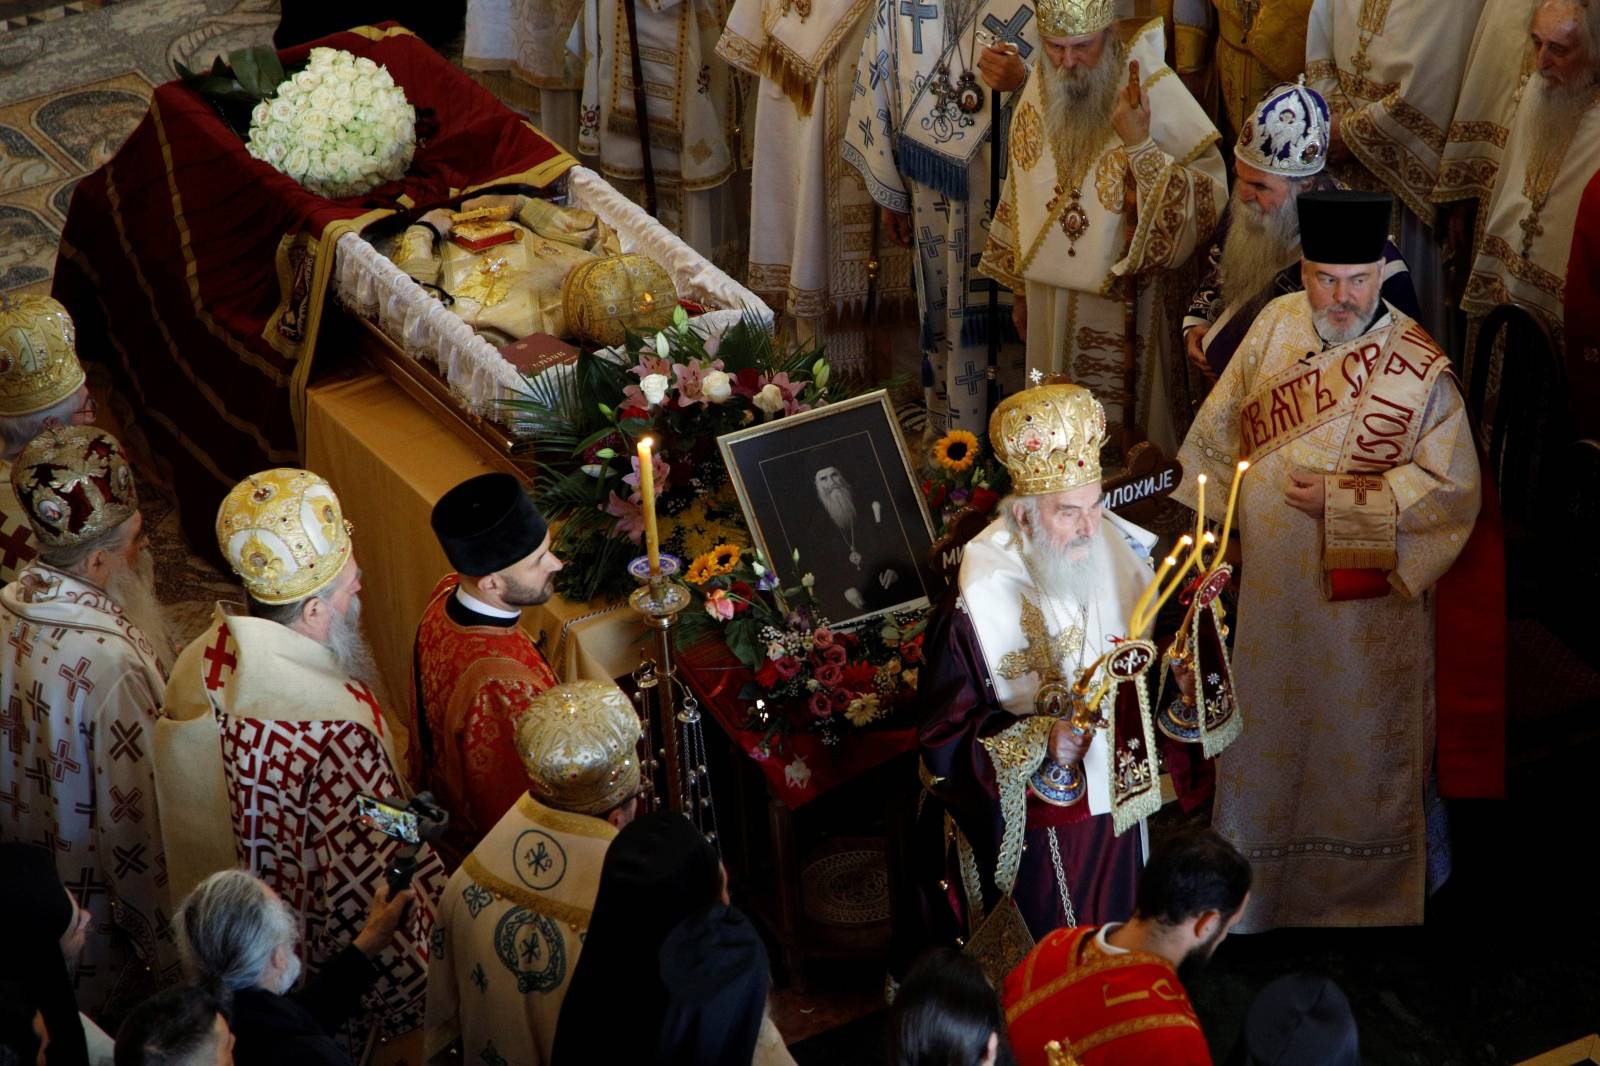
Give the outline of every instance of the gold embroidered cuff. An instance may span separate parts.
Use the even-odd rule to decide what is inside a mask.
[[[1002,894],[1008,895],[1015,883],[1026,826],[1026,801],[1028,780],[1046,757],[1049,734],[1056,720],[1043,716],[1029,716],[980,741],[990,758],[994,768],[1004,828],[998,856],[995,881]]]

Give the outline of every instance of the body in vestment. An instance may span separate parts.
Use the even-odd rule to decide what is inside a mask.
[[[453,815],[446,839],[457,857],[466,853],[527,791],[527,776],[513,741],[514,721],[534,696],[556,684],[556,677],[515,615],[495,616],[468,605],[459,594],[457,574],[448,575],[437,584],[419,624],[415,644],[416,717],[421,759],[411,764],[426,767],[426,785]]]
[[[1600,93],[1591,92],[1587,103],[1567,120],[1558,122],[1539,121],[1549,90],[1543,77],[1529,77],[1521,91],[1504,154],[1482,220],[1482,228],[1461,308],[1479,319],[1499,305],[1514,302],[1533,312],[1551,332],[1560,351],[1564,296],[1572,238],[1585,185],[1600,168]]]
[[[1364,336],[1332,348],[1321,342],[1305,294],[1276,299],[1261,313],[1199,413],[1179,456],[1186,474],[1175,498],[1195,504],[1194,474],[1225,483],[1240,458],[1252,462],[1240,489],[1236,521],[1244,556],[1232,665],[1238,703],[1250,708],[1250,725],[1219,760],[1213,825],[1251,860],[1254,872],[1250,903],[1238,929],[1247,933],[1279,927],[1420,924],[1426,892],[1447,875],[1441,808],[1432,787],[1435,741],[1434,587],[1466,544],[1479,509],[1479,469],[1467,413],[1447,360],[1418,324],[1383,304]],[[1319,522],[1289,507],[1283,496],[1291,472],[1324,478],[1326,517]],[[1341,580],[1354,574],[1379,576],[1364,598],[1342,599]],[[1206,502],[1211,519],[1220,520],[1224,509],[1214,493]]]
[[[571,151],[575,151],[583,70],[579,29],[582,0],[468,0],[462,65],[470,72],[504,71],[520,91],[510,93],[507,102],[527,112],[547,137]]]
[[[921,912],[931,940],[970,936],[981,915],[992,911],[1008,878],[1015,882],[1011,894],[1035,939],[1064,924],[1105,921],[1131,913],[1137,873],[1142,861],[1141,830],[1117,836],[1112,829],[1108,741],[1096,731],[1083,760],[1087,797],[1071,806],[1054,806],[1028,787],[1029,778],[1039,767],[1038,753],[1007,743],[1040,726],[1034,699],[1045,676],[1053,672],[1070,679],[1121,636],[1133,604],[1150,580],[1148,557],[1155,536],[1108,514],[1100,530],[1108,565],[1096,575],[1091,601],[1067,604],[1041,594],[1012,529],[1002,517],[966,545],[958,581],[930,627],[919,691],[929,707],[920,732],[925,782],[932,780],[919,817]],[[965,906],[952,912],[950,890],[933,888],[935,882],[964,887]],[[1005,807],[1026,793],[1024,821],[1011,825]],[[957,847],[950,849],[947,828],[956,830]],[[974,891],[981,884],[981,909]]]
[[[452,218],[470,216],[471,210],[454,217],[448,209],[434,210],[403,233],[393,254],[397,266],[417,281],[440,288],[451,296],[450,309],[475,329],[498,334],[508,343],[539,331],[560,337],[570,335],[562,297],[566,276],[580,264],[620,252],[616,234],[590,211],[560,206],[538,197],[517,196],[500,205],[497,214],[512,216],[503,220],[517,238],[474,251],[451,239]]]
[[[741,164],[735,134],[743,118],[735,72],[712,54],[728,13],[725,0],[636,0],[636,25],[657,197],[657,219],[716,265],[737,275],[744,268],[744,235],[728,181]],[[585,66],[577,148],[599,159],[598,169],[620,192],[643,204],[643,159],[635,101],[632,54],[624,0],[584,0],[583,29]]]
[[[1438,182],[1447,129],[1453,116],[1473,31],[1483,0],[1437,3],[1396,4],[1393,0],[1315,0],[1310,12],[1306,41],[1306,81],[1326,98],[1338,122],[1336,139],[1347,146],[1355,161],[1330,168],[1339,179],[1356,188],[1388,190],[1399,202],[1399,247],[1409,265],[1423,315],[1420,321],[1433,337],[1447,337],[1448,311],[1442,272],[1441,238],[1434,231],[1434,208],[1430,198]]]
[[[151,734],[165,681],[153,644],[100,587],[37,561],[0,591],[0,623],[11,645],[0,663],[0,719],[7,743],[0,751],[0,839],[39,843],[53,856],[62,881],[93,917],[76,973],[78,1006],[92,1014],[128,1008],[175,975],[177,962],[166,881],[166,864],[153,783]]]
[[[1182,359],[1171,339],[1177,324],[1167,320],[1161,272],[1180,266],[1211,237],[1228,192],[1215,127],[1163,61],[1163,24],[1155,19],[1138,27],[1125,47],[1103,52],[1100,62],[1118,62],[1120,84],[1127,84],[1129,64],[1137,62],[1150,105],[1150,136],[1137,146],[1126,147],[1108,122],[1093,158],[1068,159],[1047,127],[1050,59],[1042,56],[1019,97],[1009,139],[1009,168],[979,270],[1027,296],[1027,363],[1030,371],[1061,372],[1092,390],[1106,410],[1109,423],[1125,430],[1139,429],[1168,453],[1176,447],[1178,421],[1170,405]],[[1136,300],[1136,336],[1129,337],[1128,301]]]
[[[1206,267],[1182,324],[1185,331],[1198,325],[1207,328],[1201,344],[1213,373],[1220,375],[1234,355],[1261,310],[1277,297],[1303,291],[1300,250],[1297,242],[1286,254],[1284,264],[1269,286],[1251,298],[1227,301],[1223,294],[1218,270],[1233,211],[1231,203],[1218,225],[1215,241],[1207,253]],[[1420,314],[1408,267],[1397,246],[1390,240],[1385,245],[1381,297],[1410,318]],[[1338,184],[1330,177],[1320,175],[1307,185],[1308,190],[1336,188]]]
[[[997,369],[1003,393],[1022,386],[1022,353],[1012,326],[1010,293],[999,291],[995,316],[988,313],[989,285],[975,270],[983,250],[983,231],[993,192],[990,187],[991,121],[994,91],[983,85],[983,105],[971,114],[961,111],[954,88],[964,71],[975,76],[980,28],[1015,47],[1024,63],[1040,54],[1040,40],[1032,0],[876,0],[856,66],[842,158],[860,174],[870,196],[882,209],[910,216],[914,281],[920,318],[924,384],[932,417],[946,427],[983,431],[987,413],[986,371],[991,331],[998,331],[1003,348]],[[1008,124],[1009,101],[1003,101],[1001,136]]]
[[[402,846],[363,824],[355,805],[358,794],[389,798],[405,795],[382,710],[368,685],[345,674],[329,648],[277,622],[226,613],[219,603],[209,627],[180,654],[169,681],[155,737],[157,789],[163,811],[174,813],[162,821],[174,899],[180,899],[207,874],[241,866],[271,885],[295,913],[302,929],[302,959],[311,973],[340,950],[363,924],[375,893],[385,891],[383,871]],[[381,958],[382,975],[344,1036],[347,1046],[358,1046],[374,1021],[394,1035],[421,1024],[428,940],[434,924],[433,903],[446,879],[437,855],[424,847],[416,874],[417,902],[408,926]]]
[[[1431,198],[1436,204],[1488,200],[1506,145],[1521,85],[1532,70],[1532,56],[1526,42],[1529,18],[1538,0],[1484,0],[1463,71],[1463,79],[1447,132],[1438,180]]]
[[[1002,997],[1010,1043],[1019,1066],[1055,1066],[1046,1046],[1054,1041],[1081,1066],[1110,1066],[1135,1063],[1160,1063],[1164,1066],[1209,1066],[1212,1060],[1197,1015],[1173,966],[1165,959],[1148,953],[1117,948],[1106,941],[1106,934],[1116,926],[1101,925],[1056,930],[1047,935],[1005,979]]]
[[[1225,136],[1237,138],[1255,105],[1276,85],[1293,81],[1305,69],[1307,24],[1312,0],[1212,0],[1218,19],[1216,62],[1221,107],[1219,116],[1227,125]]]
[[[434,946],[429,966],[425,1054],[432,1056],[459,1036],[467,1062],[504,1062],[539,1066],[550,1061],[561,1004],[587,932],[605,852],[617,830],[602,818],[547,807],[525,791],[453,874],[440,901]]]
[[[803,321],[810,332],[826,339],[830,358],[848,365],[865,358],[865,327],[839,323],[865,311],[870,289],[879,301],[910,295],[910,260],[905,250],[880,235],[874,244],[877,209],[858,172],[845,165],[840,151],[849,117],[858,48],[874,9],[871,0],[814,0],[808,7],[781,0],[736,0],[716,49],[719,56],[759,81],[756,92],[751,200],[749,287],[776,312]],[[878,265],[875,277],[868,266],[875,259]]]

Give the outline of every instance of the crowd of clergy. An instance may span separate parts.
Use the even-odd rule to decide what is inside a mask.
[[[682,124],[654,164],[662,218],[710,255],[729,216],[714,194],[754,154],[747,276],[782,316],[846,352],[868,329],[848,313],[898,293],[917,307],[926,402],[934,424],[985,432],[1012,485],[930,623],[919,690],[921,803],[896,911],[888,1053],[894,1063],[1205,1063],[1211,1054],[1183,982],[1229,936],[1287,927],[1413,926],[1451,871],[1450,800],[1502,795],[1504,766],[1493,695],[1451,680],[1500,657],[1459,588],[1494,578],[1493,506],[1458,376],[1466,346],[1489,311],[1515,303],[1571,358],[1575,412],[1592,400],[1600,320],[1600,5],[1586,0],[1236,0],[1167,4],[1169,20],[1131,18],[1112,0],[696,0],[636,5],[595,1],[470,8],[468,53],[524,79],[551,132],[570,137],[621,184],[637,175],[639,141],[605,116],[631,39]],[[308,469],[267,469],[238,482],[218,508],[215,544],[245,590],[186,642],[163,614],[129,456],[97,419],[65,308],[13,297],[0,347],[0,903],[0,1063],[436,1062],[792,1063],[769,1010],[769,959],[713,842],[652,798],[637,706],[612,683],[559,680],[520,621],[562,568],[545,521],[518,480],[498,473],[468,479],[437,501],[431,529],[451,562],[417,621],[411,693],[381,693],[362,628],[359,541],[328,481]],[[1129,638],[1160,555],[1156,536],[1103,506],[1103,478],[1146,439],[1182,461],[1178,499],[1240,577],[1217,674],[1170,654],[1152,668],[1143,734],[1060,715],[1060,690]],[[1356,1063],[1358,1038],[1344,996],[1327,981],[1289,974],[1260,994],[1244,1029],[1248,1062]],[[1210,824],[1152,838],[1147,824],[1158,747],[1182,807]]]

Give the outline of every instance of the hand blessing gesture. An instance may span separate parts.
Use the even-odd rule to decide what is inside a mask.
[[[1143,90],[1140,78],[1140,66],[1137,60],[1129,64],[1129,78],[1127,84],[1118,91],[1111,117],[1111,124],[1126,148],[1132,148],[1142,143],[1149,136],[1151,124],[1151,110],[1148,94]]]

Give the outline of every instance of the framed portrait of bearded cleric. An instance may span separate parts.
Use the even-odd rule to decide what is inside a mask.
[[[917,609],[938,599],[944,583],[927,564],[933,538],[931,521],[886,391],[881,390],[721,436],[718,442],[755,545],[772,565],[784,588],[795,587],[810,573],[817,609],[833,626],[849,626],[884,613]]]

